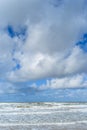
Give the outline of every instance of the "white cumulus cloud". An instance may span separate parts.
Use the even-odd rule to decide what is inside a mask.
[[[85,80],[85,75],[84,74],[80,75],[79,74],[74,76],[61,78],[56,78],[49,80],[47,80],[46,84],[43,84],[39,86],[39,89],[46,89],[51,88],[52,89],[56,88],[54,89],[63,88],[78,88],[87,87],[87,80]],[[35,84],[31,86],[37,87],[37,85]]]
[[[55,0],[19,0],[0,0],[0,24],[1,28],[0,35],[0,69],[1,75],[0,73],[1,78],[4,78],[12,82],[21,82],[40,79],[45,78],[53,78],[53,80],[48,83],[55,87],[54,88],[60,83],[60,87],[70,86],[73,87],[83,86],[85,85],[81,84],[83,80],[80,76],[78,78],[76,75],[86,74],[87,72],[87,53],[78,46],[74,45],[82,38],[83,34],[87,32],[87,13],[86,0],[72,0],[74,1],[66,0],[57,1]],[[16,31],[20,30],[20,27],[25,27],[26,25],[26,36],[25,40],[21,39],[21,33],[20,36],[15,35],[14,37],[11,37],[9,33],[7,33],[6,28],[10,24],[14,31]],[[62,78],[60,79],[56,79],[56,81],[55,82],[55,78]],[[16,69],[17,65],[21,66],[17,68]],[[70,77],[74,75],[74,78],[72,78]],[[75,78],[77,79],[75,80],[73,79]]]

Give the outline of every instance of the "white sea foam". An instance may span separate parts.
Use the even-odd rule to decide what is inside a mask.
[[[78,124],[86,124],[85,127],[87,127],[87,104],[73,103],[0,103],[0,126],[47,126],[54,126],[70,125],[74,125],[74,126]]]
[[[12,123],[8,124],[10,123],[0,124],[0,126],[21,126],[19,125],[24,126],[38,126],[42,125],[40,126],[44,125],[45,127],[45,125],[50,126],[55,125],[59,126],[63,125],[61,126],[66,125],[70,125],[81,124],[82,123],[87,124],[87,121],[79,121],[75,122],[71,122],[57,123],[53,123],[55,122],[49,123],[37,123],[39,124],[35,123],[29,123],[31,124],[27,123],[22,124],[24,123]]]

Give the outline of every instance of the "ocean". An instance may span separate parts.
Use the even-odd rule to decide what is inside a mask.
[[[46,102],[42,103],[0,103],[0,130],[87,130],[87,103],[49,103]]]

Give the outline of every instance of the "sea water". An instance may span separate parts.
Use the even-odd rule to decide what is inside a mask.
[[[87,103],[0,103],[0,130],[87,130]]]

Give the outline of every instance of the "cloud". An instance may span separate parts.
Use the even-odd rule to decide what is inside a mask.
[[[40,90],[47,89],[51,88],[50,89],[66,88],[82,88],[87,87],[87,79],[85,79],[86,75],[83,74],[81,75],[78,74],[78,75],[68,77],[58,78],[54,78],[50,80],[47,80],[46,84],[41,84],[39,87]],[[36,87],[37,89],[37,85],[35,84],[30,85],[33,87]]]
[[[10,72],[11,73],[6,76],[10,75],[9,76],[9,80],[14,81],[14,82],[17,81],[23,81],[39,79],[45,78],[58,77],[64,77],[66,76],[78,74],[85,73],[87,72],[86,66],[87,60],[86,61],[87,54],[82,50],[78,47],[74,47],[72,51],[66,58],[60,54],[56,56],[50,56],[46,54],[38,53],[35,54],[37,55],[31,55],[30,53],[31,57],[28,57],[28,55],[24,55],[20,56],[20,54],[16,56],[20,57],[20,63],[22,67],[19,70]]]
[[[81,84],[77,82],[78,85],[65,84],[68,80],[72,81],[71,76],[75,75],[75,79],[78,74],[80,74],[78,75],[87,73],[87,54],[83,49],[76,45],[76,44],[82,37],[87,31],[87,8],[85,2],[87,1],[83,0],[72,1],[66,0],[62,0],[57,2],[56,0],[35,0],[18,0],[12,0],[14,1],[8,0],[1,0],[0,3],[0,24],[1,28],[0,35],[0,71],[1,72],[0,77],[11,82],[23,82],[40,79],[44,78],[45,79],[49,78],[53,78],[53,80],[57,78],[63,78],[60,80],[65,83],[63,84],[65,85],[60,85],[61,87],[66,86],[77,87]],[[10,30],[7,28],[10,27]],[[83,84],[80,85],[84,86]],[[82,80],[81,77],[80,80]]]
[[[3,80],[1,81],[0,79],[0,94],[11,94],[16,93],[16,90],[13,84],[9,82],[7,82]]]
[[[27,21],[25,20],[29,18],[30,22],[34,22],[38,20],[34,20],[38,18],[39,21],[40,17],[39,19],[41,12],[42,5],[45,3],[41,0],[42,1],[38,0],[37,1],[33,0],[32,1],[30,0],[18,0],[20,1],[15,0],[11,1],[12,0],[1,0],[0,3],[0,15],[1,25],[2,25],[4,26],[9,24],[9,23],[13,25],[22,25]],[[35,12],[36,10],[36,14]]]

